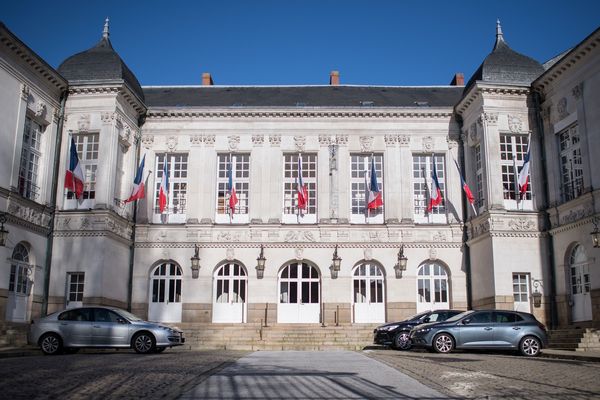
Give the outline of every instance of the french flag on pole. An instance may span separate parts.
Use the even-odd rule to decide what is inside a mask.
[[[473,204],[475,199],[468,185],[464,179],[459,166],[456,160],[454,160],[456,166],[459,172],[459,174],[461,181],[462,187],[468,200],[470,204]]]
[[[521,197],[526,194],[528,188],[529,182],[529,178],[530,156],[530,147],[528,146],[527,152],[525,156],[523,165],[518,175],[518,181],[519,193]]]
[[[442,202],[442,197],[441,190],[436,170],[435,161],[434,157],[432,157],[433,162],[432,179],[432,184],[431,193],[427,210],[427,212],[431,212],[434,206],[439,206]]]
[[[137,170],[136,176],[135,176],[133,184],[133,188],[130,197],[124,202],[126,203],[144,198],[145,196],[145,189],[143,179],[143,174],[145,163],[145,154]]]
[[[83,193],[84,183],[84,176],[82,168],[78,157],[76,145],[73,137],[71,137],[70,153],[70,157],[69,166],[66,172],[65,181],[64,187],[75,194],[76,198],[80,199]]]
[[[370,183],[368,187],[368,193],[367,208],[368,210],[380,208],[383,204],[382,195],[378,187],[376,171],[375,167],[374,158],[371,158],[371,166]]]
[[[296,182],[297,198],[297,206],[300,211],[306,209],[308,201],[308,193],[307,186],[303,184],[302,169],[302,158],[300,154],[298,157],[298,166],[297,170],[298,174]]]
[[[238,200],[236,192],[235,187],[233,184],[231,158],[230,158],[227,171],[228,175],[228,188],[227,188],[229,196],[229,206],[232,216],[235,212],[235,207],[238,202]]]
[[[169,182],[168,159],[168,155],[165,155],[163,168],[162,175],[161,185],[159,191],[159,208],[161,214],[167,207],[168,202]]]

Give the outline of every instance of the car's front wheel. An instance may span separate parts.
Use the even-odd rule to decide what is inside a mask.
[[[400,350],[409,350],[412,346],[408,331],[403,331],[399,333],[398,334],[394,339],[394,348]]]
[[[521,341],[519,347],[520,353],[525,356],[534,357],[539,355],[541,350],[541,342],[536,337],[530,336],[525,336]]]
[[[450,353],[454,348],[454,341],[453,337],[448,334],[444,333],[440,333],[434,337],[433,342],[433,350],[438,353]]]
[[[53,355],[60,354],[63,349],[62,340],[58,334],[52,333],[46,333],[40,340],[40,347],[43,353],[47,355]]]
[[[140,332],[133,337],[132,341],[132,345],[136,353],[143,354],[151,353],[155,351],[156,346],[156,342],[154,337],[150,333],[144,332]]]

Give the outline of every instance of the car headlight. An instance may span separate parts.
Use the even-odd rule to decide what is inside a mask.
[[[389,325],[391,326],[386,326],[380,329],[380,330],[389,331],[395,330],[399,325]]]
[[[175,333],[175,332],[172,328],[165,326],[160,326],[158,327],[169,332],[170,333]]]

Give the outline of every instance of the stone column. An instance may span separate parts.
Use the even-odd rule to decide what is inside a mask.
[[[399,218],[402,223],[410,223],[414,222],[413,194],[412,179],[412,153],[410,147],[410,135],[398,135],[399,147],[399,167],[398,174],[401,180],[399,191],[400,207]]]
[[[386,146],[384,154],[384,203],[386,223],[397,223],[401,220],[402,212],[402,187],[407,183],[406,179],[411,175],[406,175],[402,169],[401,150],[397,147],[398,135],[386,135],[384,138]]]
[[[23,140],[23,135],[24,131],[28,100],[30,95],[30,87],[22,83],[21,87],[19,104],[18,109],[17,123],[15,127],[13,157],[11,165],[11,173],[9,179],[10,184],[9,185],[11,189],[16,190],[18,186],[19,172]]]
[[[486,184],[486,193],[483,194],[487,199],[487,205],[490,210],[497,209],[504,209],[504,204],[502,178],[500,164],[500,145],[498,125],[498,114],[493,112],[485,112],[479,116],[478,123],[483,127],[483,132],[481,142],[482,162],[485,167],[483,173]]]

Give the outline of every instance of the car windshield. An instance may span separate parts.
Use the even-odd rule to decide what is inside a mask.
[[[427,312],[422,312],[415,315],[406,319],[405,321],[409,321],[422,319],[423,317],[424,316],[429,314],[431,312],[429,311],[425,311]]]
[[[461,313],[460,313],[446,320],[445,322],[451,322],[456,321],[464,317],[465,316],[470,314],[474,312],[472,311],[466,311]]]
[[[127,319],[131,321],[142,321],[142,319],[133,314],[130,313],[124,310],[118,309],[120,310],[116,310],[118,313]]]

